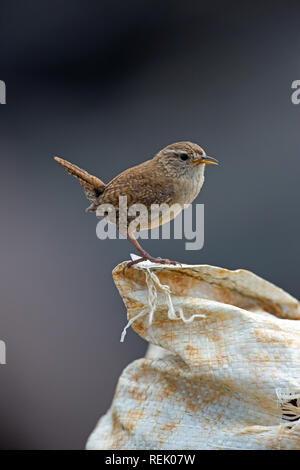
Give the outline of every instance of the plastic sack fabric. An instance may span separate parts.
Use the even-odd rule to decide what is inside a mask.
[[[113,278],[127,309],[129,323],[136,332],[149,343],[159,347],[127,366],[119,379],[112,405],[106,415],[102,417],[87,442],[88,449],[300,449],[300,308],[297,300],[279,288],[248,271],[242,270],[233,271],[206,265],[162,266],[145,262],[123,272],[124,263],[114,269]]]

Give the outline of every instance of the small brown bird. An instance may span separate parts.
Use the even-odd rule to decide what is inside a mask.
[[[119,196],[126,196],[128,208],[134,204],[143,204],[149,212],[139,225],[139,230],[144,230],[156,227],[170,221],[187,205],[191,204],[199,193],[204,182],[204,174],[205,164],[219,164],[213,157],[208,157],[202,148],[196,144],[189,142],[178,142],[167,146],[156,154],[154,158],[124,171],[106,184],[79,167],[60,158],[54,157],[69,173],[77,178],[84,189],[85,193],[91,204],[86,210],[90,212],[96,212],[97,208],[103,204],[110,204],[115,208],[117,216],[117,226],[120,231],[118,215],[119,211]],[[128,263],[127,268],[146,259],[156,263],[173,264],[178,264],[166,259],[152,257],[142,248],[135,238],[132,231],[127,228],[126,237],[136,248],[141,258]],[[176,204],[177,209],[170,213],[170,211],[153,213],[150,218],[150,209],[153,204],[169,207]],[[127,227],[134,220],[134,216],[127,216]],[[110,215],[106,214],[108,219]]]

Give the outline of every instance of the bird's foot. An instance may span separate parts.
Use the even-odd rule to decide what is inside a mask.
[[[159,257],[153,257],[149,256],[147,259],[152,262],[155,263],[162,264],[166,264],[175,265],[180,264],[180,263],[176,261],[172,261],[168,259],[164,259]]]
[[[125,274],[126,269],[131,267],[134,265],[147,260],[153,262],[151,263],[164,264],[177,265],[181,265],[180,263],[176,261],[172,261],[168,259],[164,259],[159,257],[156,257],[156,258],[149,255],[150,256],[143,256],[139,258],[129,262],[124,266],[123,270],[123,274]]]
[[[126,269],[132,267],[134,265],[147,260],[147,258],[145,257],[142,257],[138,258],[134,260],[129,262],[124,266],[123,270],[123,274],[125,274]]]

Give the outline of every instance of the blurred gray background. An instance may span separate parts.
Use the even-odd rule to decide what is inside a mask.
[[[299,178],[300,164],[299,143],[300,107],[291,103],[291,82],[300,78],[300,2],[138,1],[106,0],[40,1],[2,0],[0,4],[0,78],[7,84],[7,104],[0,107],[1,203],[1,291],[0,338],[7,344],[7,365],[0,366],[0,446],[4,449],[77,449],[83,447],[97,420],[109,407],[119,375],[128,363],[144,354],[147,344],[130,330],[123,345],[119,343],[120,333],[126,323],[125,309],[112,280],[111,271],[118,263],[129,258],[132,248],[126,240],[99,240],[96,236],[96,217],[84,211],[88,204],[78,183],[65,173],[52,159],[55,154],[79,165],[107,181],[121,171],[150,157],[163,146],[177,140],[193,140],[222,162],[220,167],[207,167],[205,185],[196,202],[205,203],[205,246],[200,252],[184,251],[184,241],[144,241],[143,246],[152,253],[188,263],[207,263],[232,269],[247,268],[300,298],[299,271]]]

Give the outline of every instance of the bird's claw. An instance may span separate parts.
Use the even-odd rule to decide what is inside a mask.
[[[180,263],[176,261],[172,261],[168,259],[164,259],[159,257],[157,258],[153,258],[154,262],[162,264],[179,265],[180,265]]]
[[[123,275],[125,275],[126,269],[131,267],[134,265],[147,260],[152,262],[153,263],[161,264],[180,265],[182,264],[176,261],[172,261],[167,259],[165,259],[158,257],[156,258],[148,256],[150,257],[147,257],[144,256],[129,262],[123,267]]]
[[[124,266],[122,272],[123,270],[123,275],[125,275],[126,269],[132,267],[134,265],[139,263],[143,261],[146,261],[147,259],[146,257],[142,257],[140,258],[139,258],[135,260],[129,262]]]

